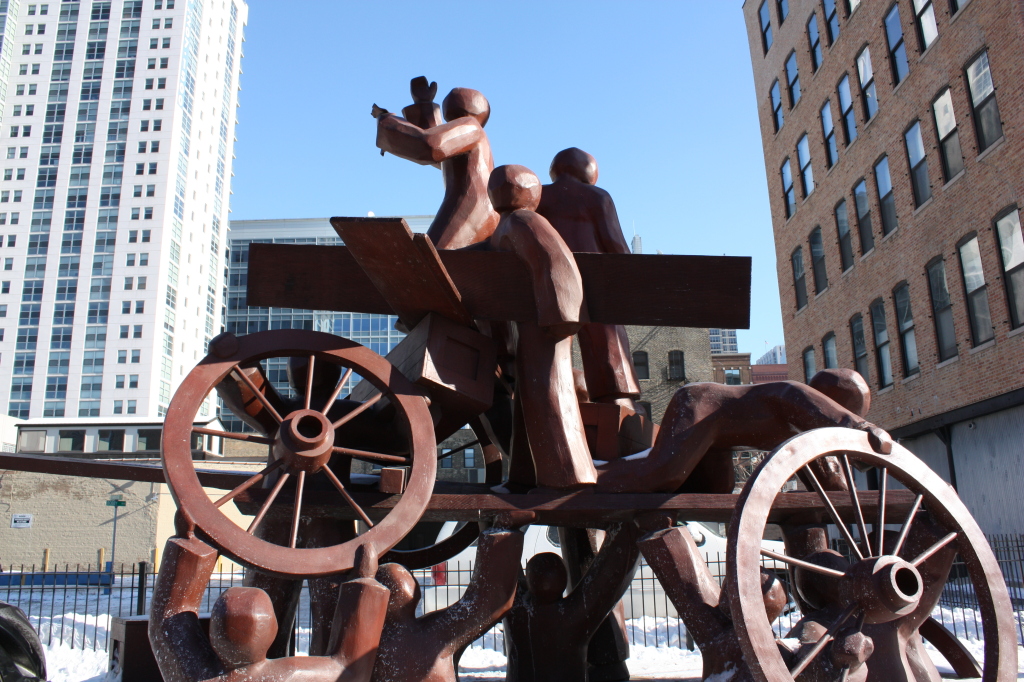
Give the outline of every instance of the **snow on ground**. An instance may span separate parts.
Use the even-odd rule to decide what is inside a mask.
[[[46,648],[47,676],[51,682],[120,682],[120,676],[108,676],[108,656],[106,651],[76,648],[72,649],[67,645],[55,644]]]

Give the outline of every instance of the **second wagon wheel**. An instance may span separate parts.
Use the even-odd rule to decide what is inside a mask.
[[[1017,651],[1015,625],[1009,595],[996,559],[983,534],[953,489],[912,453],[895,443],[890,454],[874,452],[864,431],[827,427],[795,436],[770,454],[745,484],[729,528],[726,590],[740,646],[754,678],[760,682],[791,682],[815,666],[831,667],[838,679],[846,679],[850,670],[826,662],[829,644],[838,633],[861,632],[878,640],[866,662],[869,680],[917,680],[908,664],[906,632],[893,633],[893,629],[917,628],[926,621],[945,584],[955,552],[962,558],[980,606],[984,635],[983,681],[999,682],[1017,679]],[[821,635],[790,657],[776,641],[777,635],[765,615],[759,570],[762,556],[789,564],[799,586],[804,575],[833,610],[816,625]],[[761,541],[772,508],[792,507],[783,488],[799,472],[810,482],[817,497],[831,525],[850,544],[851,559],[826,549],[803,559],[763,549]],[[825,492],[807,464],[826,456],[837,457],[850,491]],[[878,491],[855,489],[854,469],[877,472]]]
[[[325,576],[351,569],[357,546],[369,542],[381,556],[399,542],[421,517],[432,492],[436,468],[434,436],[429,410],[421,394],[385,359],[362,345],[331,334],[298,330],[274,330],[238,337],[227,333],[211,341],[211,353],[192,370],[175,393],[166,415],[161,449],[166,478],[180,512],[195,525],[198,532],[231,558],[264,572],[286,578]],[[269,465],[214,502],[209,499],[200,483],[193,464],[191,446],[194,419],[204,401],[229,374],[246,384],[279,426],[272,439],[203,429],[204,434],[270,444],[273,458]],[[335,441],[335,431],[362,410],[358,409],[331,423],[324,414],[353,372],[381,390],[380,402],[387,401],[395,410],[394,423],[404,430],[410,453],[404,457],[349,448]],[[308,381],[302,405],[288,414],[281,415],[240,368],[266,358],[304,356],[312,363],[324,362],[342,366],[344,375],[326,405],[312,404],[312,379]],[[323,476],[340,495],[337,504],[346,505],[370,528],[355,539],[332,546],[309,548],[295,547],[307,480]],[[381,463],[411,465],[406,491],[386,516],[374,523],[327,464],[333,455]],[[294,489],[290,543],[278,546],[254,535],[285,485]],[[242,528],[220,510],[226,503],[273,476],[276,480],[249,526]]]

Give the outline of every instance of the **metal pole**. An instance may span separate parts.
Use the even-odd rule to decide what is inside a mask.
[[[114,512],[113,525],[112,538],[111,561],[111,572],[114,568],[115,551],[116,545],[116,534],[118,514],[118,506],[114,504]]]
[[[146,614],[145,606],[146,602],[148,567],[148,563],[144,561],[139,563],[138,568],[138,587],[136,609],[136,615],[142,616]]]

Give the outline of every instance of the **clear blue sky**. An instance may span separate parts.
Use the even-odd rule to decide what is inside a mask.
[[[234,219],[289,218],[332,216],[433,214],[444,189],[439,171],[389,156],[382,158],[374,145],[375,125],[369,113],[373,102],[394,112],[409,103],[408,79],[422,74],[439,83],[438,102],[453,86],[473,87],[487,95],[493,112],[487,127],[497,165],[517,162],[533,169],[545,182],[552,155],[573,145],[594,154],[600,165],[599,184],[613,195],[628,240],[635,224],[646,253],[734,255],[753,256],[752,330],[739,332],[740,350],[758,357],[767,347],[783,342],[771,225],[749,53],[740,5],[736,0],[653,2],[453,2],[431,3],[250,0],[236,138],[232,207]]]

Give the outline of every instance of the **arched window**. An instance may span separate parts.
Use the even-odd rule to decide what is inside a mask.
[[[685,380],[685,370],[684,355],[683,351],[677,350],[673,350],[668,352],[668,380],[681,381]]]
[[[633,362],[636,373],[638,379],[649,379],[650,375],[648,357],[648,353],[644,351],[637,351],[632,353]]]

